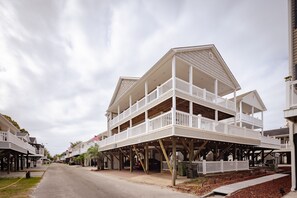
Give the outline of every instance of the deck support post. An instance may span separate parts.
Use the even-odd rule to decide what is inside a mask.
[[[130,158],[129,156],[130,160],[130,172],[133,172],[133,153],[131,145],[130,147]]]
[[[19,154],[16,154],[16,171],[19,171],[20,169],[20,163],[19,158]]]
[[[148,151],[148,143],[146,143],[145,146],[145,167],[147,174],[149,170],[149,166]]]
[[[192,139],[191,138],[189,145],[189,162],[191,165],[193,160],[194,154],[194,144]]]
[[[165,149],[163,143],[161,139],[159,139],[159,143],[164,156],[168,167],[171,174],[173,175],[173,173],[172,168],[170,163]]]
[[[29,163],[29,156],[27,152],[26,159],[26,168],[29,168],[30,164]]]
[[[147,174],[147,172],[143,162],[141,158],[141,156],[139,152],[137,150],[135,145],[133,145],[134,149],[134,153],[135,152],[142,167],[145,173]]]
[[[176,184],[176,141],[174,137],[172,140],[172,156],[173,164],[172,162],[173,166],[172,164],[173,168],[172,181],[172,186],[175,186]]]
[[[198,146],[198,149],[196,153],[193,158],[194,162],[195,160],[199,154],[205,147],[208,142],[209,141],[205,141],[199,148]],[[204,158],[205,160],[205,155]]]
[[[261,157],[262,167],[264,164],[264,157],[265,159],[264,154],[264,149],[262,149],[261,153]]]
[[[10,156],[10,152],[8,152],[7,157],[7,174],[10,174],[11,161]]]
[[[122,168],[122,154],[120,150],[118,152],[119,158],[118,156],[119,166],[118,168],[121,172]]]
[[[2,156],[1,161],[1,171],[5,170],[4,169],[4,158]]]
[[[253,147],[252,149],[252,165],[254,168],[255,164],[255,151]]]
[[[24,158],[23,160],[23,154],[21,154],[21,169],[22,171],[24,167],[22,166],[24,165],[23,162]]]
[[[110,154],[111,164],[111,170],[115,169],[114,168],[114,158],[112,154]]]

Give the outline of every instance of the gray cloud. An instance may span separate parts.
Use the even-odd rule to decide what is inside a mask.
[[[66,149],[70,141],[85,140],[106,129],[105,113],[119,76],[141,76],[165,53],[172,47],[214,43],[239,82],[243,92],[257,89],[262,97],[267,107],[264,120],[266,129],[277,128],[284,124],[283,114],[285,89],[283,77],[287,74],[287,6],[285,1],[272,0],[250,1],[238,1],[224,0],[219,2],[214,0],[206,1],[198,0],[176,1],[109,1],[105,0],[93,1],[40,1],[36,0],[16,1],[0,1],[0,112],[10,115],[48,147],[53,154],[61,152]]]

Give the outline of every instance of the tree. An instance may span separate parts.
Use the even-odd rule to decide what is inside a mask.
[[[52,160],[53,159],[49,152],[45,147],[44,150],[44,154],[48,159]]]
[[[29,132],[25,129],[23,128],[21,129],[18,123],[9,116],[5,115],[3,115],[7,120],[13,124],[16,128],[20,130],[20,132],[29,134]]]
[[[83,142],[81,141],[77,141],[73,143],[71,141],[70,143],[70,147],[73,148]]]
[[[3,115],[6,119],[10,122],[18,129],[20,129],[20,127],[17,122],[10,117],[11,116]]]
[[[100,151],[99,152],[99,148],[98,144],[94,144],[96,145],[90,147],[87,152],[87,154],[90,158],[94,158],[96,160],[97,166],[97,170],[101,170],[99,169],[103,170],[104,168],[103,157]]]

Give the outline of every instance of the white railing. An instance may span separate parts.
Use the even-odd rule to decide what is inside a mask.
[[[184,112],[178,111],[176,111],[176,124],[186,126],[190,126],[189,117],[190,119],[190,114]]]
[[[32,154],[35,154],[36,152],[36,151],[35,147],[34,147],[27,142],[26,142],[10,132],[8,132],[0,131],[0,142],[9,142],[14,144],[28,151]]]
[[[232,161],[222,161],[224,160],[216,161],[208,161],[202,160],[204,161],[194,162],[197,163],[197,172],[201,174],[216,173],[234,171],[245,170],[249,170],[249,161],[236,161],[238,160]]]
[[[268,136],[260,136],[261,143],[270,144],[276,145],[276,144],[280,145],[280,139],[273,138]]]
[[[286,96],[287,97],[286,101],[286,105],[287,109],[291,108],[292,107],[297,107],[297,80],[293,81],[287,81],[286,83],[287,87],[287,91]]]
[[[186,93],[190,93],[190,83],[187,82],[181,79],[177,78],[176,79],[176,89],[177,89],[181,91]]]
[[[281,149],[290,149],[291,147],[290,148],[290,144],[287,140],[286,143],[282,144],[281,145]]]
[[[194,85],[190,86],[190,83],[178,78],[175,78],[176,85],[176,89],[187,94],[191,94],[195,97],[199,98],[208,102],[213,103],[228,109],[234,110],[235,108],[234,102],[225,98],[218,96],[211,92],[206,90],[207,89],[202,89]],[[166,93],[172,89],[172,79],[169,79],[161,85],[156,88],[157,89],[152,90],[149,94],[133,104],[133,105],[122,112],[117,116],[110,120],[110,126],[112,127],[118,123],[119,122],[128,117],[132,113],[136,112],[147,105],[148,104],[156,100]],[[192,86],[192,94],[191,92],[191,88]],[[145,98],[147,98],[147,102],[146,100]]]
[[[159,90],[156,89],[154,90],[150,93],[148,94],[147,99],[148,101],[147,102],[149,103],[155,100],[155,98],[156,100],[158,96],[157,95],[157,91]]]
[[[131,137],[140,135],[146,133],[146,124],[145,122],[143,123],[131,128],[129,136],[130,135]]]
[[[124,130],[126,131],[123,131],[115,135],[115,141],[117,142],[121,141],[125,139],[127,139],[128,135],[127,137],[128,133],[128,130]]]
[[[165,126],[171,125],[172,123],[172,113],[170,110],[169,112],[162,114],[154,118],[149,121],[149,130],[153,130],[161,128]]]
[[[240,114],[241,113],[237,113],[237,121],[240,121],[240,117],[242,121],[243,122],[248,123],[255,126],[262,127],[263,127],[263,121],[260,119],[253,117],[253,116],[242,113]]]
[[[197,115],[190,115],[189,113],[178,111],[176,109],[176,118],[174,124],[187,127],[191,127],[201,129],[210,132],[220,133],[228,135],[234,135],[232,136],[242,137],[259,140],[263,143],[280,146],[280,140],[274,138],[262,136],[260,132],[249,129],[242,127],[232,125],[228,125],[228,124],[224,122],[220,122],[206,118],[205,118],[200,115],[196,116]],[[164,127],[172,124],[173,118],[172,114],[173,110],[167,112],[140,124],[133,127],[129,128],[125,131],[115,135],[107,138],[103,140],[98,144],[102,147],[109,144],[116,143],[123,140],[150,132],[154,132],[154,130],[160,129]],[[147,126],[147,122],[148,124],[148,129]]]

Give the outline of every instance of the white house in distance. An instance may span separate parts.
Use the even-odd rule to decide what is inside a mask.
[[[217,161],[219,167],[224,167],[229,170],[243,170],[256,163],[254,153],[260,151],[264,154],[264,150],[280,149],[280,141],[274,138],[264,136],[257,128],[263,128],[263,122],[244,123],[245,117],[241,115],[241,126],[251,125],[251,127],[244,127],[237,126],[238,104],[236,94],[240,86],[214,45],[174,48],[170,50],[148,71],[141,78],[120,78],[107,111],[108,127],[108,133],[109,137],[99,142],[100,149],[108,158],[108,167],[122,169],[128,161],[132,172],[135,157],[139,161],[144,171],[148,172],[150,168],[150,160],[166,161],[172,176],[174,186],[176,175],[176,151],[183,153],[185,159],[191,163],[198,163],[198,173],[220,172],[221,170],[211,170],[210,166],[207,161],[196,161],[205,158],[209,152],[213,152],[213,161]],[[253,113],[249,108],[255,113],[266,110],[255,90],[242,97],[241,112],[249,116]],[[243,97],[256,96],[257,103],[249,104]],[[231,152],[236,160],[236,164],[221,160],[227,160]],[[234,94],[234,100],[225,99],[228,94]],[[234,119],[233,124],[226,123],[226,119]],[[169,161],[170,155],[173,160],[173,165]],[[251,165],[247,159],[251,160]]]
[[[16,171],[23,170],[25,167],[28,168],[30,167],[30,163],[32,160],[32,166],[34,166],[33,162],[42,157],[39,154],[40,148],[35,146],[35,144],[31,142],[29,135],[26,133],[21,133],[19,129],[18,129],[2,115],[0,113],[0,171],[7,171],[8,175],[12,171]]]

